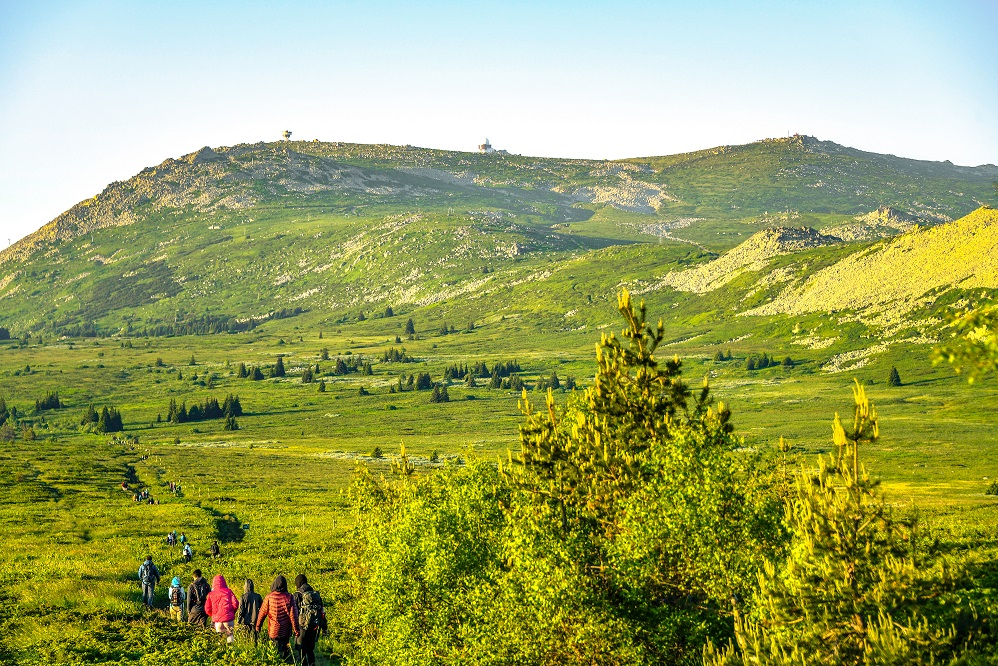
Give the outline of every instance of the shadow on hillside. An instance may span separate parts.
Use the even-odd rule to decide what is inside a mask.
[[[943,376],[945,377],[940,377],[924,379],[913,381],[907,382],[903,382],[902,386],[906,387],[909,386],[918,386],[922,385],[935,383],[943,381],[950,378],[947,376]]]
[[[216,539],[222,543],[237,543],[242,541],[245,535],[241,522],[236,516],[229,514],[223,514],[214,509],[209,509],[214,519],[215,531]]]

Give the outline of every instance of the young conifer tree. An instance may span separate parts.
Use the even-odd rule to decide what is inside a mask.
[[[860,462],[860,447],[879,438],[877,414],[858,381],[853,390],[855,407],[852,427],[847,431],[836,413],[833,428],[834,454],[820,458],[818,471],[803,469],[797,475],[796,490],[787,505],[787,516],[793,539],[785,562],[767,562],[747,615],[735,608],[735,642],[723,649],[707,648],[706,666],[874,664],[950,663],[957,637],[950,628],[931,626],[920,613],[920,606],[949,587],[949,573],[925,570],[919,563],[914,521],[897,519],[879,491],[879,482],[870,477]]]

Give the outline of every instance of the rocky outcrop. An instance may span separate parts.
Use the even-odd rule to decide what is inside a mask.
[[[747,240],[716,259],[687,270],[672,272],[666,275],[653,289],[668,287],[684,292],[705,293],[718,289],[745,272],[763,270],[772,258],[780,255],[794,253],[841,242],[838,237],[826,235],[807,227],[779,227],[760,231]]]
[[[70,240],[101,229],[132,224],[143,219],[145,212],[163,209],[189,209],[207,213],[223,209],[233,210],[252,206],[263,198],[330,191],[359,192],[376,195],[412,193],[412,188],[383,173],[343,164],[329,158],[301,153],[280,144],[255,144],[216,149],[206,147],[177,159],[168,159],[159,165],[147,168],[126,181],[112,183],[99,195],[75,205],[38,230],[0,253],[0,266],[12,261],[23,261],[40,248],[55,242]]]

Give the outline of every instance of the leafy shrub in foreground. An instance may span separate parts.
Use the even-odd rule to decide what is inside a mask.
[[[956,588],[961,567],[944,559],[933,564],[916,536],[917,522],[896,517],[859,461],[859,445],[878,438],[877,414],[857,381],[854,390],[855,408],[852,428],[847,431],[836,414],[833,430],[836,455],[821,459],[817,471],[801,470],[787,508],[787,519],[793,535],[789,555],[785,560],[768,562],[746,614],[735,613],[736,642],[719,651],[709,646],[705,661],[709,666],[728,666],[756,664],[907,664],[949,663],[963,651],[967,637],[980,627],[960,635],[953,626],[974,624],[979,612],[966,600],[956,609],[945,595]]]
[[[726,598],[748,586],[758,569],[756,551],[779,549],[778,505],[751,457],[732,434],[727,409],[712,405],[706,386],[694,396],[682,381],[678,358],[659,365],[653,354],[665,331],[646,325],[643,304],[637,313],[625,292],[619,306],[627,322],[626,343],[605,335],[598,351],[598,372],[593,386],[572,394],[565,408],[557,408],[549,390],[545,409],[536,413],[524,394],[520,453],[497,470],[485,462],[419,477],[408,462],[396,466],[396,477],[384,479],[364,471],[354,490],[357,513],[356,542],[349,569],[355,594],[343,630],[355,663],[413,664],[426,663],[686,663],[699,660],[704,641],[730,635]]]

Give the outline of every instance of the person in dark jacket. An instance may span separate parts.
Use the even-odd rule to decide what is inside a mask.
[[[203,578],[199,568],[193,571],[194,579],[188,589],[187,596],[188,620],[189,624],[200,625],[205,627],[209,626],[209,617],[205,610],[204,606],[211,589],[207,580]]]
[[[278,575],[272,584],[270,593],[264,598],[256,623],[256,628],[258,632],[262,627],[264,620],[268,620],[268,637],[276,644],[280,657],[287,663],[293,663],[293,655],[288,643],[293,633],[296,637],[299,633],[297,608],[293,596],[288,594],[286,578],[282,575]]]
[[[212,558],[218,558],[220,555],[220,547],[217,540],[213,542],[210,548],[210,551]]]
[[[296,591],[293,596],[298,610],[299,630],[296,646],[300,654],[300,663],[304,666],[315,666],[315,650],[320,633],[328,628],[323,604],[319,593],[313,590],[304,574],[299,574],[294,580]]]
[[[155,587],[161,577],[159,570],[154,563],[151,555],[147,555],[144,561],[138,571],[138,577],[141,583],[142,589],[142,600],[148,610],[152,610],[155,599]]]
[[[255,647],[258,642],[258,637],[259,633],[256,628],[256,625],[262,603],[262,598],[259,594],[255,593],[254,586],[254,582],[250,579],[246,579],[244,586],[244,592],[240,600],[237,615],[237,627],[249,632],[252,636]]]

